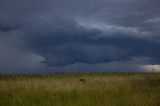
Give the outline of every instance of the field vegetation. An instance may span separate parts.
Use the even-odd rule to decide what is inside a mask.
[[[41,75],[0,75],[0,106],[160,106],[160,74],[156,73],[92,73],[88,74],[63,74]]]

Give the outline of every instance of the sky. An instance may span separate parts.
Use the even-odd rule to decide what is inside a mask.
[[[67,72],[118,72],[122,71],[139,72],[159,71],[160,57],[160,5],[160,0],[0,0],[0,73],[42,73]]]

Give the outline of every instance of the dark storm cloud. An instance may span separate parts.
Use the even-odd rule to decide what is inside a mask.
[[[160,44],[151,40],[134,38],[132,37],[128,37],[124,36],[119,33],[117,37],[113,36],[108,37],[103,35],[104,36],[101,36],[102,32],[99,31],[94,29],[86,29],[75,24],[74,24],[64,27],[63,29],[63,25],[62,25],[60,30],[58,31],[47,30],[47,32],[39,31],[41,32],[35,33],[39,35],[38,36],[33,33],[32,37],[28,40],[30,45],[29,47],[34,51],[37,53],[42,55],[45,59],[46,60],[42,62],[50,66],[60,66],[77,63],[86,63],[90,64],[103,63],[115,61],[129,61],[134,58],[139,58],[148,57],[153,58],[153,60],[147,61],[145,62],[149,64],[159,63],[159,58],[160,52],[159,48]],[[145,63],[140,63],[143,64]]]
[[[45,67],[41,64],[45,64],[48,66],[64,66],[77,63],[96,64],[113,62],[125,62],[143,64],[160,64],[160,57],[159,59],[160,51],[159,49],[160,45],[160,30],[159,32],[160,24],[160,13],[159,15],[160,7],[159,8],[160,0],[66,0],[4,0],[0,0],[0,46],[0,57],[1,55],[0,65],[4,70],[7,64],[13,64],[13,66],[18,67],[15,69],[23,69],[25,66],[25,62],[32,63],[32,65],[26,66],[28,70],[37,67]],[[12,55],[11,51],[14,51],[14,55]],[[20,58],[16,58],[19,54],[21,58]],[[19,68],[22,62],[21,66],[24,66],[24,67]],[[22,58],[23,57],[28,57],[26,58]],[[17,62],[13,61],[17,60]]]

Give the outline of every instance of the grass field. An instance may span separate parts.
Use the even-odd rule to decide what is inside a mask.
[[[142,73],[94,73],[92,74],[65,74],[43,75],[0,75],[0,106],[160,106],[160,74],[156,74],[150,73],[146,74]]]

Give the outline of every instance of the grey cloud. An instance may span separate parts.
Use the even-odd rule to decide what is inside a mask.
[[[34,33],[36,32],[29,33],[33,36],[29,36],[28,41],[27,39],[29,48],[38,54],[43,56],[46,60],[42,62],[50,66],[62,66],[77,63],[84,63],[93,64],[110,62],[115,61],[130,61],[133,57],[138,58],[149,57],[153,59],[146,61],[147,64],[158,64],[159,62],[159,57],[160,52],[158,48],[159,48],[160,44],[149,39],[142,39],[130,36],[123,36],[123,33],[115,33],[111,35],[113,36],[99,36],[103,33],[102,32],[96,29],[87,29],[82,26],[80,26],[74,22],[70,21],[66,24],[64,20],[62,21],[65,23],[59,23],[57,27],[61,29],[60,30],[54,29],[55,27],[50,27],[44,30],[43,29],[43,27],[46,28],[44,24],[38,28],[42,29],[42,30],[38,30],[39,32]]]
[[[28,61],[34,64],[39,64],[31,67],[41,67],[42,63],[51,66],[64,66],[72,64],[96,64],[118,62],[128,62],[142,64],[159,64],[160,62],[159,56],[160,54],[159,46],[160,48],[159,25],[160,27],[159,21],[160,13],[159,0],[91,0],[30,0],[0,0],[0,41],[1,46],[0,51],[1,51],[0,55],[2,56],[6,53],[5,58],[1,58],[0,63],[1,66],[6,66],[2,68],[4,69],[8,66],[3,64],[11,64],[19,55],[21,59],[13,64],[17,69],[22,66],[26,65],[18,63],[24,63],[24,61]],[[15,54],[8,53],[13,50]],[[137,60],[138,57],[141,60]]]
[[[1,74],[12,73],[36,73],[36,69],[39,72],[43,70],[41,69],[45,69],[45,65],[41,64],[40,65],[40,61],[43,61],[44,59],[43,57],[32,52],[25,49],[20,46],[22,44],[20,40],[19,42],[19,39],[15,38],[12,36],[0,36],[0,72]]]

